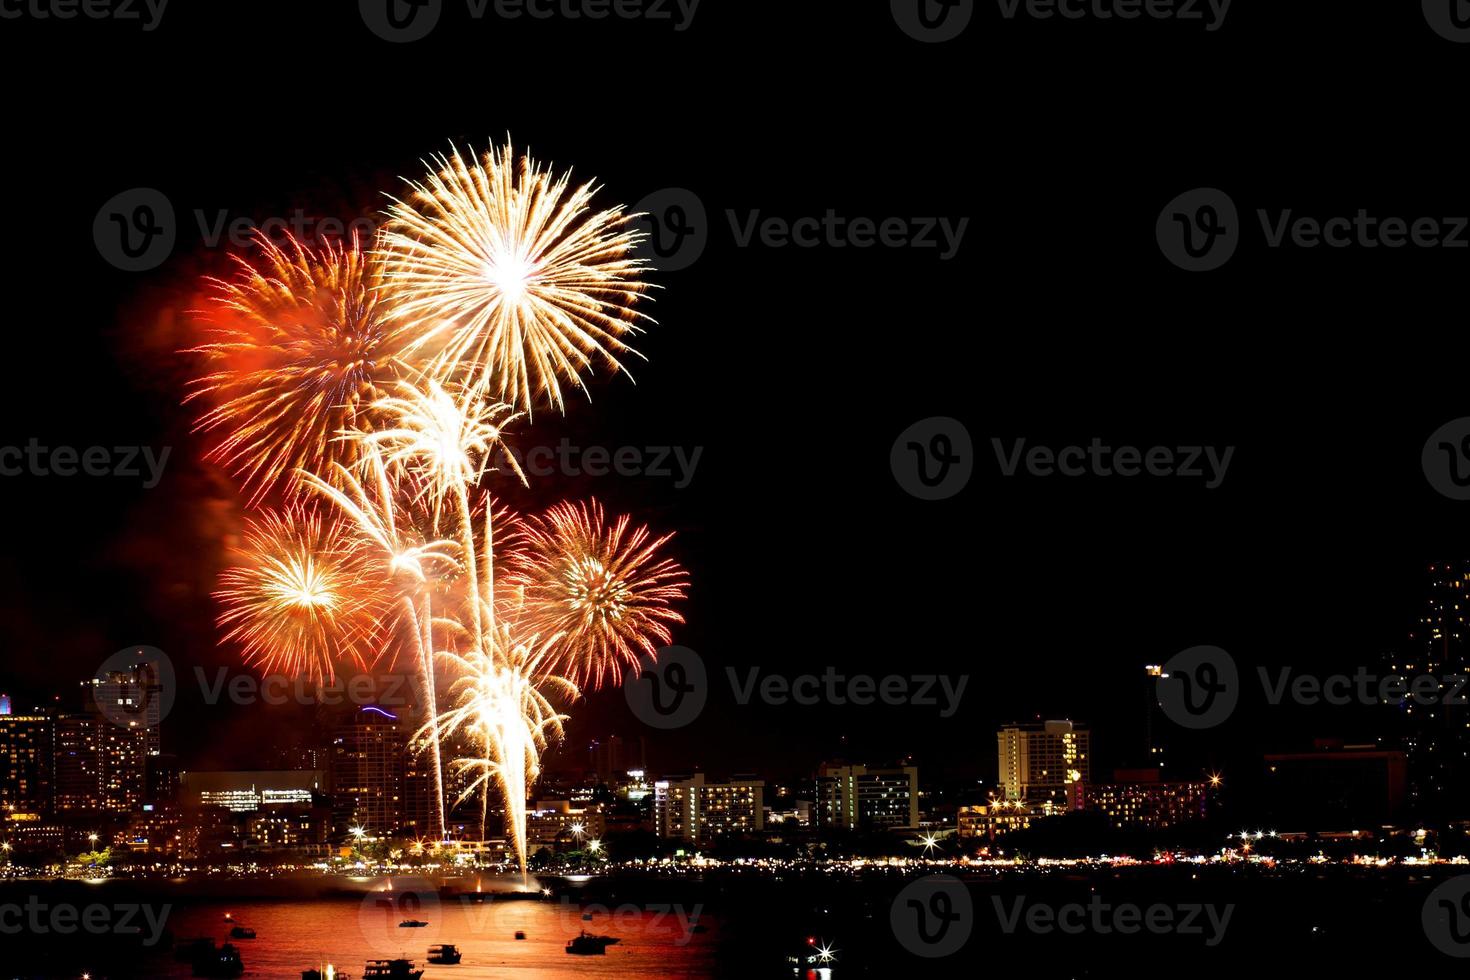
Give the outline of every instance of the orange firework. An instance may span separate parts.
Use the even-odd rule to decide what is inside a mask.
[[[671,640],[669,624],[685,622],[683,616],[669,605],[686,597],[689,576],[680,565],[658,554],[672,534],[653,539],[646,527],[632,528],[626,514],[608,525],[601,505],[594,499],[586,504],[559,503],[526,524],[522,547],[511,558],[514,581],[522,595],[526,629],[535,634],[559,637],[548,663],[548,672],[568,679],[579,688],[599,689],[605,678],[616,681],[624,670],[637,664],[641,652],[651,653]]]
[[[258,234],[259,267],[239,256],[236,281],[210,280],[217,296],[207,319],[213,341],[196,349],[206,357],[210,372],[193,382],[189,398],[204,397],[213,407],[199,418],[198,428],[220,437],[208,455],[240,477],[255,504],[272,486],[282,485],[289,495],[298,488],[297,469],[326,472],[330,463],[353,460],[357,444],[337,439],[342,430],[368,427],[367,410],[384,389],[405,371],[400,337],[386,325],[380,300],[381,268],[353,239],[314,250],[289,237],[284,248]]]
[[[424,183],[410,183],[410,201],[395,201],[382,242],[385,284],[392,290],[393,317],[413,335],[410,348],[429,357],[428,372],[438,380],[450,380],[529,412],[539,400],[564,412],[562,382],[581,389],[583,372],[601,364],[612,370],[624,370],[618,356],[635,353],[621,338],[639,332],[636,320],[653,321],[631,308],[647,287],[638,279],[647,265],[631,253],[640,236],[621,207],[593,212],[589,203],[598,188],[589,183],[572,189],[569,173],[556,177],[527,157],[517,158],[510,144],[486,153],[479,164],[454,152],[431,159],[435,170]]]
[[[377,561],[368,546],[343,520],[326,521],[312,509],[296,508],[284,513],[268,511],[247,526],[245,547],[237,550],[241,563],[222,572],[216,596],[226,607],[217,620],[229,640],[241,644],[247,661],[261,665],[263,669],[319,681],[333,679],[337,662],[349,661],[364,670],[378,658],[390,632],[395,596],[384,588]]]

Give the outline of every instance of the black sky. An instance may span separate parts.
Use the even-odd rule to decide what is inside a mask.
[[[1189,276],[1164,262],[1153,239],[1154,218],[1173,195],[1196,186],[1224,187],[1252,222],[1255,208],[1433,217],[1467,213],[1452,100],[1469,55],[1428,32],[1416,7],[1309,3],[1236,9],[1221,32],[1161,24],[1002,23],[985,4],[963,40],[928,48],[899,33],[883,5],[708,3],[687,32],[644,23],[470,23],[458,9],[430,40],[391,47],[366,32],[353,4],[179,3],[152,34],[113,24],[5,22],[44,69],[7,61],[7,234],[0,237],[9,313],[2,444],[171,446],[164,482],[16,477],[0,481],[9,526],[0,566],[7,652],[0,683],[34,698],[67,691],[116,648],[141,642],[166,649],[184,671],[231,661],[215,640],[207,574],[231,521],[179,400],[187,362],[173,353],[197,275],[223,271],[226,250],[203,244],[193,215],[368,214],[449,139],[481,147],[508,132],[539,157],[605,184],[600,201],[632,203],[665,186],[692,188],[709,208],[711,245],[693,268],[663,275],[636,383],[607,379],[565,419],[537,416],[534,434],[603,445],[703,447],[690,487],[658,479],[545,480],[524,503],[590,493],[669,530],[695,581],[680,642],[701,652],[717,680],[714,705],[684,737],[657,741],[654,764],[799,772],[837,751],[874,759],[911,753],[936,770],[984,772],[993,763],[995,722],[1038,714],[1092,720],[1103,759],[1121,761],[1140,715],[1137,669],[1200,642],[1225,646],[1240,662],[1348,672],[1379,657],[1406,634],[1428,560],[1470,554],[1470,511],[1428,487],[1418,457],[1430,431],[1470,411],[1462,314],[1466,251],[1267,250],[1257,232],[1222,271]],[[723,680],[725,667],[818,674],[830,664],[850,672],[970,675],[962,710],[738,707]],[[1065,445],[1099,437],[1112,444],[1236,446],[1226,481],[1001,479],[990,438]],[[969,217],[963,249],[947,263],[931,251],[737,248],[726,213],[818,217],[830,208],[847,217]],[[906,425],[937,414],[964,420],[977,445],[976,477],[958,498],[929,504],[906,495],[889,473],[888,448]],[[183,219],[178,248],[159,270],[133,274],[109,268],[92,243],[91,220],[109,196],[139,185],[163,190]],[[256,709],[202,706],[185,694],[169,743],[195,762],[245,764],[263,727]],[[1362,727],[1362,719],[1252,707],[1198,753],[1247,766],[1261,748]],[[639,730],[614,691],[578,709],[571,739]],[[1353,65],[1372,38],[1373,64]]]

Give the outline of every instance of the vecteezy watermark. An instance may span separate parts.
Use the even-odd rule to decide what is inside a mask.
[[[911,882],[900,891],[890,906],[890,925],[895,937],[906,950],[921,957],[932,958],[947,956],[959,951],[969,939],[975,923],[973,901],[963,881],[948,875],[930,875]]]
[[[911,495],[924,500],[940,500],[955,496],[968,484],[974,469],[974,453],[970,433],[960,421],[947,417],[932,417],[915,423],[898,435],[890,450],[890,467],[898,484]]]
[[[72,20],[80,17],[92,20],[108,20],[140,24],[144,32],[150,32],[158,28],[169,0],[0,0],[0,19],[9,20],[29,19],[36,20]]]
[[[1422,0],[1423,13],[1427,23],[1436,33],[1447,40],[1458,43],[1470,43],[1470,6],[1463,0]]]
[[[701,0],[464,0],[467,16],[477,22],[492,16],[504,21],[535,20],[601,21],[615,19],[670,25],[675,32],[682,33],[691,27]],[[421,40],[434,30],[446,8],[445,0],[359,0],[359,12],[368,30],[382,39],[396,44]]]
[[[145,946],[152,947],[161,942],[172,906],[128,903],[78,905],[67,903],[51,904],[32,894],[23,904],[14,902],[0,903],[0,935],[12,936],[21,934],[62,937],[83,933],[94,935],[141,936]]]
[[[1459,875],[1436,886],[1426,898],[1420,915],[1426,938],[1442,953],[1455,958],[1470,958],[1470,875]]]
[[[1131,935],[1140,933],[1203,937],[1205,947],[1215,947],[1222,941],[1235,907],[1233,903],[1221,906],[1199,903],[1155,903],[1145,906],[1129,903],[1110,903],[1094,892],[1086,903],[1054,904],[1030,901],[1024,896],[1019,896],[1008,903],[999,896],[992,896],[991,900],[1002,932],[1011,935],[1022,929],[1042,936],[1056,932],[1070,935]]]
[[[113,196],[101,206],[93,222],[94,243],[104,260],[123,271],[147,271],[158,267],[174,252],[181,229],[172,200],[154,188],[133,188]],[[232,214],[229,210],[193,208],[189,213],[200,242],[208,249],[226,247],[243,250],[258,246],[263,240],[280,244],[292,239],[303,244],[319,246],[356,237],[360,242],[370,242],[378,231],[379,218],[361,215],[346,218],[327,215],[312,215],[299,208],[288,214],[260,218]]]
[[[1028,445],[1025,439],[1017,439],[1008,446],[999,437],[991,440],[1001,475],[1014,478],[1023,468],[1032,477],[1044,478],[1058,475],[1068,477],[1128,478],[1142,476],[1201,479],[1205,489],[1217,489],[1223,481],[1235,451],[1235,446],[1218,447],[1201,445],[1136,447],[1132,446],[1112,447],[1096,436],[1085,446],[1073,445],[1056,448],[1040,445]]]
[[[626,701],[634,716],[651,728],[669,730],[686,726],[699,717],[707,702],[709,693],[708,674],[702,659],[695,651],[680,645],[661,648],[655,655],[643,654],[637,669],[625,673],[623,688]]]
[[[1470,417],[1463,417],[1447,422],[1434,431],[1426,441],[1421,453],[1421,466],[1430,485],[1441,494],[1454,500],[1470,500]]]
[[[690,485],[705,447],[661,446],[634,447],[579,446],[564,437],[556,446],[500,446],[493,464],[498,468],[512,468],[510,462],[530,476],[543,478],[555,475],[599,478],[613,475],[632,478],[672,479],[675,489],[685,489]],[[510,460],[505,460],[501,454],[509,454]]]
[[[954,716],[969,681],[969,675],[895,674],[880,677],[861,673],[847,674],[830,665],[822,673],[782,674],[757,666],[743,669],[724,668],[735,703],[743,708],[755,701],[774,706],[811,706],[826,704],[841,707],[866,707],[878,704],[938,709],[942,718]],[[638,667],[624,676],[624,697],[635,716],[651,727],[664,730],[684,727],[700,717],[710,694],[709,673],[701,657],[690,648],[671,646],[642,658]]]
[[[927,43],[937,43],[952,40],[962,34],[968,26],[974,14],[975,0],[890,0],[891,13],[898,26],[913,39]]]
[[[259,678],[252,674],[233,673],[226,667],[218,667],[211,678],[201,666],[195,666],[194,671],[204,703],[215,706],[226,700],[237,705],[264,704],[274,706],[289,704],[334,706],[351,705],[380,710],[405,707],[411,703],[412,681],[404,675],[337,675],[329,680],[310,680],[302,676],[294,677],[272,673]]]
[[[1290,208],[1257,208],[1254,213],[1266,248],[1273,251],[1287,249],[1314,250],[1321,248],[1335,250],[1470,249],[1470,216],[1391,216],[1374,214],[1361,207],[1353,214],[1303,215]],[[1237,216],[1236,206],[1229,196],[1214,188],[1203,188],[1184,193],[1165,206],[1155,226],[1160,249],[1170,262],[1189,271],[1208,271],[1219,268],[1232,256],[1246,229]]]
[[[1182,727],[1196,730],[1210,728],[1222,723],[1232,714],[1240,696],[1239,674],[1234,659],[1224,650],[1216,646],[1202,645],[1187,649],[1169,659],[1156,674],[1156,698],[1165,716]]]
[[[739,248],[802,249],[912,249],[932,252],[941,262],[953,259],[960,251],[970,221],[969,217],[909,216],[868,216],[843,214],[830,207],[819,215],[774,216],[757,209],[742,212],[728,208],[723,213],[734,245]],[[688,268],[704,253],[713,231],[704,202],[693,192],[684,188],[666,188],[647,195],[634,207],[643,236],[636,248],[662,271]]]
[[[821,675],[805,674],[793,677],[774,673],[764,673],[761,667],[750,667],[742,680],[734,667],[727,667],[726,672],[737,703],[742,706],[748,705],[757,695],[763,703],[776,706],[788,705],[811,706],[820,704],[866,706],[880,703],[891,706],[940,707],[941,718],[949,718],[956,712],[969,679],[969,675],[950,676],[929,674],[872,676],[865,674],[842,674],[829,665]]]
[[[1003,19],[1010,21],[1023,14],[1031,19],[1044,20],[1058,19],[1099,21],[1151,19],[1203,24],[1205,32],[1215,32],[1222,27],[1233,0],[997,0]]]
[[[145,446],[93,446],[82,448],[71,446],[48,447],[32,436],[24,446],[0,446],[0,476],[9,477],[29,476],[42,478],[79,476],[142,479],[142,488],[151,489],[158,485],[172,449],[166,445],[159,450]]]
[[[865,249],[879,247],[891,249],[936,249],[939,261],[951,261],[958,253],[970,220],[966,217],[951,218],[940,216],[914,217],[848,217],[830,208],[821,216],[802,216],[793,218],[763,215],[759,209],[742,214],[728,208],[725,213],[737,248],[747,248],[756,243],[771,249],[791,248]]]
[[[1378,672],[1359,665],[1353,672],[1322,675],[1285,666],[1257,666],[1256,673],[1265,701],[1274,708],[1287,701],[1304,706],[1397,705],[1464,707],[1470,704],[1470,675],[1459,673],[1410,675]],[[1239,701],[1243,686],[1234,657],[1220,647],[1198,646],[1178,654],[1156,671],[1156,697],[1167,718],[1184,728],[1197,729],[1213,728],[1228,719]]]

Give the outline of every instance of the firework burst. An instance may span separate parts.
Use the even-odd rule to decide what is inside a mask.
[[[401,358],[403,338],[388,326],[380,300],[380,265],[361,249],[356,237],[315,250],[290,237],[283,248],[262,234],[255,237],[260,254],[258,265],[236,255],[237,275],[233,281],[209,280],[216,296],[205,322],[214,340],[195,349],[206,358],[208,373],[193,382],[188,399],[200,398],[214,406],[199,417],[198,428],[219,438],[207,457],[227,467],[242,481],[254,504],[276,484],[294,494],[298,469],[321,472],[333,462],[348,461],[356,445],[335,438],[344,429],[366,427],[365,410],[406,367]]]
[[[582,374],[600,364],[612,371],[626,370],[618,357],[637,354],[622,338],[640,332],[639,321],[654,322],[632,308],[647,287],[639,278],[646,264],[631,253],[640,236],[621,207],[594,212],[588,204],[598,188],[589,183],[572,189],[569,174],[554,176],[527,157],[517,158],[510,144],[486,152],[480,163],[468,162],[456,151],[432,158],[433,171],[424,183],[410,182],[409,201],[394,200],[382,244],[385,286],[393,293],[393,316],[413,333],[412,349],[427,353],[434,378],[455,380],[530,412],[539,400],[564,413],[563,383],[582,389]]]
[[[223,571],[216,597],[226,606],[218,619],[227,640],[240,643],[247,661],[266,669],[320,681],[333,679],[338,662],[348,661],[365,670],[383,651],[391,631],[393,595],[385,591],[365,548],[344,522],[325,520],[313,510],[299,508],[283,513],[268,511],[247,526],[245,546],[237,551],[242,563]]]
[[[579,687],[598,689],[607,678],[616,681],[624,670],[636,665],[642,653],[651,653],[671,640],[670,624],[685,620],[670,604],[685,599],[689,579],[682,566],[658,553],[672,535],[653,538],[646,527],[633,527],[625,514],[609,525],[599,502],[593,500],[586,504],[560,503],[527,523],[523,547],[514,554],[512,575],[521,595],[528,627],[537,633],[561,637],[549,659],[549,672],[568,678]]]

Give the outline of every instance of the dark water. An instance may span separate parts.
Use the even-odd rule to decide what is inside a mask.
[[[815,945],[835,950],[830,978],[1020,974],[1031,980],[1117,976],[1120,963],[1134,976],[1240,977],[1260,972],[1355,976],[1415,969],[1458,969],[1465,964],[1430,941],[1423,918],[1434,888],[1470,870],[1454,867],[1373,869],[1304,866],[1292,869],[1158,867],[955,873],[970,908],[963,945],[944,957],[926,958],[895,934],[893,912],[920,874],[904,870],[772,872],[722,871],[701,875],[624,875],[588,880],[544,879],[522,901],[440,893],[444,882],[407,879],[239,881],[60,883],[11,881],[0,885],[0,902],[35,896],[54,904],[146,902],[167,909],[171,940],[205,936],[223,942],[233,922],[256,929],[259,939],[238,941],[249,976],[296,979],[302,970],[331,963],[346,977],[358,978],[367,959],[406,956],[426,969],[425,980],[451,978],[798,977],[787,959]],[[0,937],[0,975],[22,977],[186,977],[191,970],[173,960],[167,943],[150,948],[111,937],[22,935]],[[1096,900],[1111,906],[1229,906],[1228,925],[1195,933],[1038,930],[1005,922],[1014,909],[1083,907]],[[573,957],[564,944],[583,929],[621,939],[602,957]],[[426,948],[437,941],[455,943],[465,952],[460,966],[427,966]],[[405,917],[430,923],[419,930],[398,927]],[[486,892],[519,884],[486,880]],[[473,891],[475,882],[459,880],[450,887]]]

